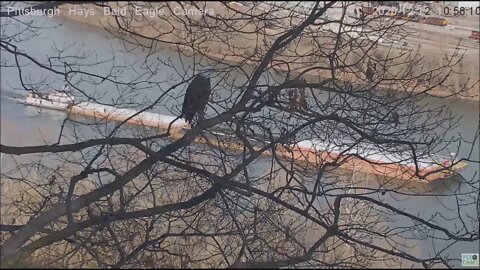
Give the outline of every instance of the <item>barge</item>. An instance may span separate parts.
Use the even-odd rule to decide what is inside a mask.
[[[54,93],[46,94],[36,93],[30,92],[24,99],[20,98],[13,98],[13,100],[17,102],[22,104],[44,108],[64,111],[73,105],[74,101],[74,97],[69,92],[65,91],[59,91]]]
[[[426,183],[436,180],[447,178],[467,167],[469,163],[463,162],[457,162],[451,157],[432,156],[427,158],[423,157],[413,162],[406,153],[402,154],[383,154],[379,150],[367,145],[358,145],[350,149],[331,146],[316,140],[304,140],[288,145],[276,145],[276,155],[284,159],[291,160],[296,163],[306,164],[314,167],[318,167],[326,163],[336,163],[343,169],[362,172],[392,179],[400,179],[422,183]],[[24,101],[17,99],[18,103],[46,108],[66,111],[73,115],[79,115],[109,121],[121,122],[155,128],[166,131],[170,125],[169,136],[173,139],[180,139],[192,127],[182,119],[178,119],[173,116],[113,107],[90,102],[82,102],[75,104],[71,95],[64,93],[54,93],[42,97],[29,94]],[[237,152],[243,151],[244,147],[240,142],[230,139],[233,135],[220,131],[211,133],[211,138],[197,137],[195,143],[208,144],[215,147]],[[273,155],[272,151],[264,151],[262,155]],[[259,151],[262,146],[254,146],[254,150]]]

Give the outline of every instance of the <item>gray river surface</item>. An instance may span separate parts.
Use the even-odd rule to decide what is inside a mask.
[[[41,144],[45,141],[52,143],[56,141],[65,113],[26,106],[12,102],[8,97],[25,94],[19,81],[18,71],[14,68],[1,67],[1,143],[7,145],[15,145],[20,146]],[[52,57],[52,46],[67,47],[70,52],[87,51],[101,59],[109,59],[114,51],[123,51],[123,46],[117,39],[108,38],[108,33],[99,28],[72,21],[60,17],[51,20],[48,24],[57,26],[51,29],[43,30],[41,37],[36,37],[20,43],[19,48],[40,59],[46,59],[47,55]],[[435,184],[440,186],[437,191],[438,196],[401,198],[397,196],[389,199],[392,203],[413,213],[428,216],[438,212],[450,217],[452,212],[445,210],[445,206],[456,208],[455,198],[442,196],[452,193],[452,189],[459,189],[465,192],[468,187],[453,181]],[[431,106],[435,107],[444,105],[449,107],[455,115],[463,116],[457,129],[450,131],[452,136],[460,134],[466,139],[472,141],[475,137],[479,121],[479,103],[462,100],[449,100],[432,98],[427,101]],[[164,106],[156,107],[157,112],[173,115],[178,115],[183,98],[179,98],[184,87],[172,93]],[[124,95],[121,89],[111,88],[105,83],[91,90],[90,94],[96,94],[100,101],[110,102],[120,95]],[[454,245],[447,250],[451,258],[461,258],[461,253],[479,253],[479,241],[472,243],[463,243]],[[51,73],[40,71],[35,67],[26,66],[23,73],[37,79],[44,75],[50,76],[47,80],[51,88],[60,88],[63,83],[61,78],[50,79]],[[429,241],[418,241],[414,253],[420,256],[428,254],[445,246],[447,242],[435,242]],[[137,57],[138,52],[134,54],[117,52],[115,61],[117,65],[136,66],[140,67],[142,63],[136,63],[138,58],[145,58],[148,52],[144,51],[142,57]],[[136,94],[129,94],[133,103],[158,97],[157,87],[143,89]],[[170,76],[175,73],[170,68],[165,66],[155,76],[156,81],[168,88],[175,81]],[[178,53],[165,49],[160,52],[162,60],[169,61],[176,66],[186,65],[179,62]],[[472,164],[460,174],[467,179],[478,178],[479,170],[478,164]],[[478,216],[475,205],[471,205],[460,208],[462,215]],[[99,65],[90,72],[102,75],[109,71],[104,65]],[[463,144],[459,153],[459,157],[467,156],[472,146]],[[133,69],[126,68],[127,73],[121,74],[126,78],[133,78],[139,74]],[[479,160],[479,149],[477,140],[472,159]],[[456,221],[452,220],[450,224],[445,225],[450,229],[454,228]],[[11,30],[10,26],[2,25],[3,30]],[[68,125],[65,132],[70,133]],[[6,55],[1,57],[12,60]]]

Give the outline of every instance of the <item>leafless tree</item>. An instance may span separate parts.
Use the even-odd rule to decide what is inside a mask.
[[[1,33],[2,70],[16,69],[23,89],[35,92],[49,91],[54,82],[67,81],[77,99],[118,107],[179,115],[186,86],[198,71],[207,66],[215,71],[212,92],[204,120],[183,132],[181,137],[172,139],[168,131],[82,117],[67,112],[56,141],[38,145],[1,145],[1,153],[11,166],[2,166],[2,185],[8,182],[16,187],[15,192],[2,190],[2,215],[1,262],[3,267],[22,266],[71,267],[229,267],[236,268],[299,267],[452,266],[460,259],[449,257],[445,248],[463,243],[478,243],[478,175],[462,180],[461,187],[445,195],[416,190],[431,174],[451,171],[463,161],[478,167],[478,156],[473,155],[478,133],[449,135],[457,126],[461,116],[452,114],[448,107],[425,104],[428,98],[451,85],[451,78],[464,56],[458,46],[439,66],[426,66],[421,48],[398,47],[393,37],[401,38],[408,34],[403,20],[387,20],[375,15],[352,19],[355,4],[347,2],[311,2],[312,6],[280,2],[269,4],[254,2],[242,6],[225,2],[124,2],[93,2],[84,6],[76,3],[50,1],[41,4],[28,2],[2,2],[1,22],[4,29]],[[98,58],[90,52],[52,46],[52,51],[42,60],[20,47],[23,41],[33,39],[50,30],[36,17],[20,16],[20,10],[31,9],[94,8],[99,15],[104,10],[127,9],[127,14],[86,18],[101,26],[111,38],[121,43],[124,49]],[[411,180],[363,173],[361,168],[346,169],[346,164],[358,159],[375,166],[363,153],[399,156],[392,164],[412,163],[414,167]],[[452,199],[457,205],[439,206],[442,210],[425,213],[403,207],[400,198],[434,197]],[[327,149],[341,151],[335,158],[320,155],[303,162],[292,145],[305,140],[320,142]],[[446,163],[438,162],[438,169],[425,173],[421,165],[425,159],[466,145],[472,149]],[[413,247],[419,241],[440,241],[447,246],[422,256]],[[478,78],[472,78],[448,96],[468,95],[478,90]],[[136,14],[136,8],[163,10],[163,15],[153,16]],[[164,56],[165,50],[175,50],[177,62]],[[32,67],[46,76],[30,76],[25,70]],[[124,55],[137,57],[134,64],[121,62]],[[206,10],[200,15],[178,12],[184,10]],[[461,212],[466,207],[477,207],[473,215]],[[108,67],[108,71],[98,72],[97,66]],[[151,98],[139,99],[141,93]]]

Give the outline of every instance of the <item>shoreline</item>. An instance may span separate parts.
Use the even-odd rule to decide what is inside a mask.
[[[477,84],[476,95],[463,96],[450,92],[449,88],[443,87],[436,87],[431,90],[428,95],[432,97],[442,99],[455,100],[479,103],[480,101],[480,85]],[[230,56],[217,52],[213,52],[213,50],[208,49],[200,53],[211,59],[223,63],[234,65],[238,65],[242,62],[251,67],[255,67],[257,63],[238,56]],[[71,21],[74,21],[89,25],[105,30],[104,22],[108,22],[109,18],[105,15],[95,15],[95,18],[90,19],[80,16],[68,15],[62,12],[60,16]],[[194,51],[191,47],[179,44],[166,44],[159,41],[162,47],[172,51],[184,53],[186,55],[190,54]],[[314,72],[306,72],[303,76],[307,82],[315,82],[319,79],[327,79],[331,76],[326,76],[319,71]],[[272,69],[279,72],[286,72],[287,69],[279,67],[278,62],[282,62],[276,59],[272,64],[278,63]],[[302,72],[302,67],[294,67],[291,73],[292,76],[296,76]],[[391,91],[387,89],[392,89],[392,85],[378,85],[380,91]],[[413,93],[418,93],[425,90],[425,88],[417,86]],[[394,91],[400,89],[400,87],[393,87]]]

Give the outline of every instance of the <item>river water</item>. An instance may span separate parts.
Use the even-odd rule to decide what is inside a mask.
[[[71,21],[59,17],[46,21],[46,26],[56,26],[51,29],[42,30],[42,36],[22,42],[19,48],[28,52],[39,59],[46,59],[46,55],[51,56],[52,46],[66,47],[66,54],[78,50],[91,52],[89,59],[96,56],[101,60],[111,59],[112,51],[116,51],[115,64],[121,66],[130,66],[127,73],[119,74],[121,78],[134,78],[139,74],[146,63],[139,63],[138,59],[144,57],[148,52],[144,50],[142,57],[137,57],[138,51],[134,54],[121,52],[124,46],[114,39],[108,38],[108,34],[99,28]],[[8,145],[35,145],[45,142],[51,143],[56,142],[65,113],[26,106],[12,102],[8,97],[25,93],[20,85],[18,72],[15,68],[1,67],[1,143]],[[386,197],[385,200],[414,213],[418,213],[427,217],[438,212],[448,216],[453,214],[446,207],[456,208],[455,198],[441,196],[450,194],[454,190],[468,191],[468,188],[452,180],[433,184],[438,186],[436,191],[439,196],[421,197]],[[432,106],[448,106],[456,115],[463,116],[457,129],[450,131],[452,136],[459,134],[472,141],[475,136],[479,121],[479,103],[460,100],[447,100],[432,98],[427,101]],[[132,107],[136,103],[158,97],[158,89],[147,83],[143,84],[144,89],[134,93],[125,91],[105,82],[99,86],[85,90],[90,94],[95,95],[100,101],[114,103],[118,96],[132,101]],[[173,115],[178,115],[183,98],[179,98],[183,88],[173,91],[164,105],[156,108],[157,112]],[[23,73],[37,79],[48,74],[46,81],[51,88],[60,88],[64,83],[62,77],[55,78],[50,74],[31,66],[26,66]],[[166,88],[174,83],[176,79],[170,76],[175,73],[170,67],[162,65],[161,72],[156,73],[154,78],[145,78]],[[472,243],[463,243],[452,246],[447,251],[452,258],[461,258],[461,253],[479,253],[479,242]],[[416,254],[426,256],[434,250],[438,250],[448,243],[438,241],[434,242],[430,241],[418,241],[418,245],[414,248]],[[180,62],[177,53],[166,49],[161,52],[161,60],[171,63],[176,66],[183,67],[189,64]],[[477,164],[471,164],[462,174],[467,180],[478,176],[480,171]],[[475,205],[461,207],[462,215],[478,216]],[[110,71],[105,65],[100,65],[92,69],[83,69],[96,74],[103,75]],[[459,153],[460,157],[467,156],[472,146],[463,144]],[[476,145],[473,149],[473,159],[479,160],[478,140]],[[445,225],[452,230],[457,222],[452,220],[450,224]],[[155,58],[146,64],[151,65],[159,62]],[[2,29],[8,29],[12,26],[2,25]],[[69,134],[69,125],[64,131]]]

